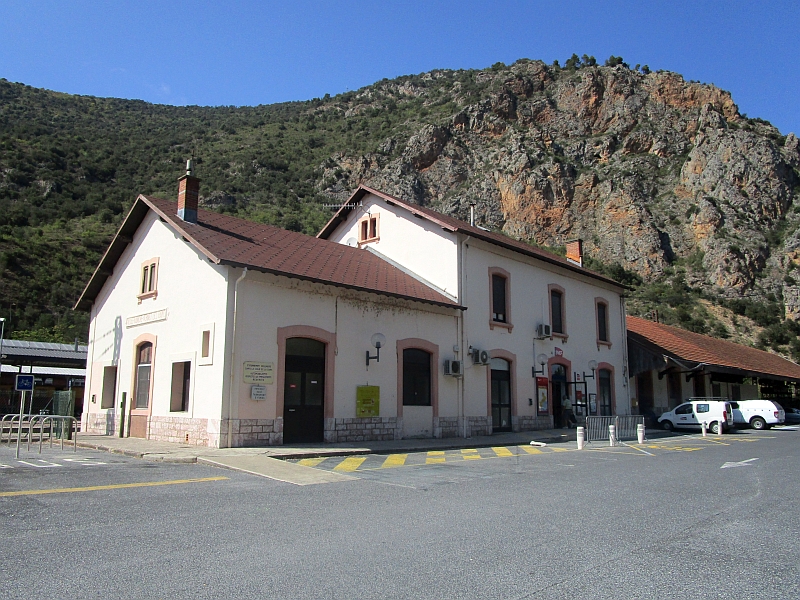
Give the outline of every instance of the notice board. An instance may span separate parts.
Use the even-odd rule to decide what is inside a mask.
[[[380,414],[380,386],[357,386],[356,403],[356,417],[378,417]]]

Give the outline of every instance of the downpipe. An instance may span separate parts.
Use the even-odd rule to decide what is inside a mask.
[[[232,408],[234,399],[233,396],[233,386],[235,373],[236,335],[237,320],[238,294],[239,284],[244,280],[248,272],[248,268],[244,267],[242,274],[235,282],[234,297],[234,303],[232,330],[231,351],[231,359],[229,389],[229,395],[227,417],[227,446],[229,449],[232,445]]]

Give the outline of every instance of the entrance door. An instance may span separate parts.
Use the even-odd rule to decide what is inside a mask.
[[[506,432],[512,430],[511,405],[510,362],[500,358],[493,358],[491,361],[491,393],[492,423],[494,432]]]
[[[299,443],[320,442],[324,441],[324,401],[325,343],[305,338],[288,338],[286,344],[284,387],[284,443]]]
[[[565,398],[569,397],[569,392],[567,382],[567,374],[565,366],[560,364],[554,364],[551,368],[551,386],[552,392],[551,396],[553,409],[554,423],[554,428],[561,428],[568,425],[563,416],[562,405]]]

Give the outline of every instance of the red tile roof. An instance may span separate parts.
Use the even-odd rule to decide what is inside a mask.
[[[442,214],[428,208],[407,202],[385,193],[362,185],[354,193],[321,230],[317,237],[327,239],[340,223],[346,219],[345,212],[348,205],[357,204],[368,194],[373,194],[392,204],[400,205],[412,213],[435,223],[444,229],[456,233],[461,233],[523,254],[567,269],[610,284],[621,289],[626,287],[611,279],[570,262],[565,258],[503,235],[482,229],[450,216]]]
[[[122,252],[150,208],[214,263],[254,269],[259,271],[390,296],[461,309],[457,303],[367,250],[355,248],[302,234],[209,211],[199,210],[197,224],[184,221],[176,215],[177,202],[140,195],[75,307],[86,310],[92,303]]]
[[[800,366],[777,355],[731,342],[714,338],[632,316],[627,316],[627,332],[638,335],[664,350],[666,354],[673,356],[677,359],[745,371],[752,375],[768,375],[800,381]]]

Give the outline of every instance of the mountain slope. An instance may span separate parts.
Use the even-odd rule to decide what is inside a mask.
[[[313,234],[331,213],[323,204],[342,201],[361,182],[464,219],[475,201],[480,223],[518,238],[557,248],[573,237],[582,237],[593,266],[636,284],[630,309],[640,315],[658,308],[663,319],[697,330],[755,340],[762,327],[761,345],[789,352],[797,333],[793,328],[800,313],[800,290],[792,272],[800,261],[799,202],[800,143],[794,135],[783,136],[768,123],[741,115],[727,92],[665,72],[653,73],[617,66],[595,66],[572,59],[567,68],[526,60],[479,71],[439,71],[382,81],[356,92],[304,102],[254,107],[168,107],[133,101],[70,96],[0,81],[0,308],[17,330],[59,324],[79,334],[86,320],[67,311],[128,205],[139,191],[172,198],[185,159],[194,152],[206,206]],[[725,323],[704,307],[710,303],[729,311]]]

